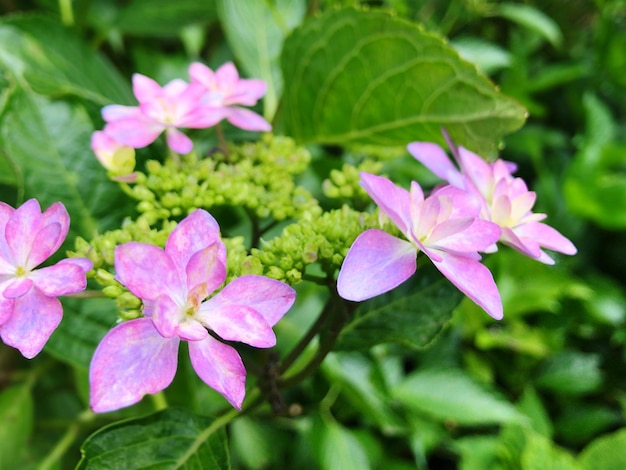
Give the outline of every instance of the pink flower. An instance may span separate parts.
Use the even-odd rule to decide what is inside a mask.
[[[32,358],[38,354],[61,321],[63,312],[61,303],[56,297],[74,293],[84,290],[86,286],[86,272],[92,269],[92,264],[88,259],[82,258],[65,259],[52,266],[34,269],[57,251],[65,239],[69,229],[69,216],[63,204],[59,202],[53,204],[42,214],[38,200],[30,199],[16,209],[0,201],[0,336],[5,344],[15,347],[27,358]]]
[[[130,183],[135,182],[137,178],[137,174],[133,172],[135,165],[135,152],[133,148],[119,144],[116,140],[102,131],[97,131],[92,134],[91,143],[91,147],[97,158],[104,168],[108,170],[111,179],[122,182]]]
[[[144,317],[118,324],[103,339],[96,350],[90,366],[91,408],[96,412],[107,412],[137,403],[146,393],[156,393],[166,388],[173,380],[177,367],[179,340],[188,340],[191,365],[203,381],[223,395],[235,407],[240,409],[244,398],[246,370],[237,351],[210,334],[207,328],[224,340],[243,342],[255,347],[266,348],[274,346],[276,340],[272,328],[293,304],[296,291],[281,282],[260,276],[250,275],[237,278],[212,297],[204,300],[224,282],[226,275],[226,249],[220,238],[218,223],[205,210],[196,210],[182,221],[170,235],[164,250],[155,246],[134,242],[118,246],[115,251],[116,278],[144,302]]]
[[[206,128],[220,120],[222,115],[219,110],[201,109],[200,103],[204,90],[197,85],[189,84],[179,79],[171,81],[163,87],[150,78],[140,74],[133,74],[133,91],[139,103],[138,107],[115,105],[103,107],[102,114],[107,124],[104,131],[120,144],[134,148],[142,148],[155,141],[160,134],[165,131],[168,145],[173,150],[182,154],[190,152],[193,147],[192,141],[177,128]]]
[[[421,250],[428,256],[440,272],[465,294],[495,319],[502,318],[502,305],[500,296],[490,271],[480,261],[479,251],[483,251],[498,240],[501,231],[497,225],[477,218],[480,208],[477,199],[467,192],[449,186],[425,199],[421,187],[413,181],[409,192],[399,187],[386,178],[361,172],[361,184],[381,209],[403,233],[408,241],[397,238],[381,230],[375,229],[367,230],[358,237],[349,250],[340,271],[337,283],[339,295],[348,300],[362,301],[389,291],[405,281],[416,272],[416,256]]]
[[[554,260],[541,248],[548,249],[570,255],[576,254],[577,250],[570,240],[565,237],[556,230],[540,221],[546,218],[545,214],[533,213],[532,208],[536,199],[536,193],[529,191],[522,178],[511,176],[516,169],[514,164],[499,159],[492,163],[487,163],[477,155],[462,147],[453,152],[458,162],[460,170],[455,166],[441,147],[433,143],[414,142],[408,145],[409,152],[434,173],[454,186],[478,195],[482,201],[481,218],[498,224],[503,230],[499,241],[534,259],[547,264],[554,264]]]
[[[229,61],[214,72],[209,67],[197,62],[190,65],[189,72],[192,82],[201,85],[206,93],[203,100],[203,104],[210,108],[222,110],[222,118],[217,121],[225,118],[233,125],[249,131],[270,131],[272,126],[259,115],[249,110],[237,106],[235,105],[252,106],[266,93],[266,85],[264,81],[257,79],[240,79],[236,67]]]

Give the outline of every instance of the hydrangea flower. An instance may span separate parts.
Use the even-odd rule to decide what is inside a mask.
[[[268,122],[255,112],[242,108],[236,105],[253,106],[266,93],[266,83],[258,79],[240,79],[236,67],[230,62],[224,64],[214,72],[204,64],[196,62],[190,65],[189,72],[192,82],[201,85],[206,93],[203,99],[203,105],[220,110],[223,114],[221,119],[226,119],[235,126],[250,131],[269,131],[273,128]]]
[[[0,201],[0,336],[4,343],[18,349],[23,356],[30,359],[38,354],[61,321],[63,312],[58,296],[76,293],[86,288],[86,272],[92,269],[92,262],[85,258],[77,258],[65,259],[54,265],[38,269],[34,269],[57,251],[65,239],[69,229],[69,214],[61,202],[53,203],[43,214],[37,200],[31,199],[16,209]]]
[[[91,147],[102,166],[107,169],[111,178],[116,181],[131,183],[137,180],[137,174],[133,172],[135,165],[135,152],[133,148],[119,144],[116,140],[102,131],[97,131],[92,134],[91,143]]]
[[[107,123],[103,131],[120,144],[134,148],[142,148],[155,141],[160,134],[165,131],[168,145],[174,151],[183,154],[190,152],[193,147],[192,140],[177,128],[205,128],[213,125],[223,117],[220,110],[199,106],[204,92],[202,87],[177,79],[170,82],[163,87],[149,77],[139,74],[134,74],[132,80],[134,93],[140,106],[109,105],[103,108],[102,113],[104,119]]]
[[[178,350],[181,339],[187,341],[192,366],[202,380],[221,394],[235,407],[240,409],[244,398],[246,370],[236,349],[218,339],[242,342],[258,348],[273,347],[276,341],[272,328],[295,301],[295,291],[284,283],[261,276],[249,275],[235,279],[214,296],[204,300],[224,282],[226,275],[226,249],[220,237],[218,224],[208,212],[198,209],[181,221],[168,238],[165,249],[143,243],[131,242],[118,246],[115,250],[116,279],[143,301],[145,316],[119,324],[108,333],[97,347],[90,366],[90,405],[95,412],[106,412],[137,403],[145,394],[160,392],[172,382],[177,368]]]
[[[548,264],[554,264],[554,260],[541,248],[545,248],[573,256],[577,251],[572,242],[553,228],[541,222],[547,215],[532,212],[536,197],[536,193],[528,190],[525,182],[521,178],[511,175],[516,169],[514,164],[499,159],[492,163],[488,163],[472,152],[462,147],[455,148],[453,152],[458,162],[460,169],[455,166],[441,147],[433,143],[415,142],[408,145],[409,152],[436,175],[454,186],[476,194],[481,198],[482,204],[481,217],[498,224],[503,230],[499,241],[536,260]]]
[[[501,231],[497,225],[479,218],[480,205],[477,199],[467,192],[448,186],[425,198],[419,183],[412,182],[410,191],[400,188],[386,178],[361,172],[361,184],[380,208],[403,233],[407,240],[395,237],[379,229],[367,230],[357,237],[347,254],[339,273],[337,284],[339,295],[348,300],[362,301],[389,291],[408,279],[417,270],[416,257],[420,251],[424,252],[444,276],[495,319],[501,319],[503,314],[500,295],[490,272],[480,261],[479,251],[483,251],[499,239]]]

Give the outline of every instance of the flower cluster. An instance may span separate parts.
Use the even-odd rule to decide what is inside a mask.
[[[123,181],[133,181],[132,169],[134,165],[134,149],[142,148],[154,142],[161,133],[165,132],[167,143],[171,150],[181,154],[189,153],[193,147],[191,139],[178,129],[183,128],[199,129],[211,127],[225,119],[235,126],[251,131],[270,131],[272,126],[259,115],[238,105],[253,106],[266,92],[266,83],[257,79],[241,79],[234,65],[228,62],[215,71],[200,63],[194,63],[189,66],[190,83],[180,79],[173,80],[162,87],[154,80],[141,74],[134,74],[132,78],[133,90],[139,106],[110,105],[103,108],[102,115],[106,123],[104,129],[93,134],[91,144],[94,153],[113,178]]]
[[[389,217],[407,239],[405,241],[378,229],[364,231],[353,243],[341,268],[338,279],[338,292],[345,300],[362,301],[389,291],[408,279],[417,270],[416,255],[421,251],[431,260],[440,272],[465,294],[495,319],[502,319],[502,304],[498,290],[490,271],[482,264],[479,252],[492,252],[496,250],[496,242],[500,241],[537,260],[550,264],[555,261],[541,249],[546,248],[566,254],[576,254],[576,249],[570,241],[554,229],[540,222],[546,215],[530,212],[537,196],[529,190],[523,180],[512,176],[516,166],[502,160],[489,164],[473,153],[460,147],[457,153],[461,170],[457,169],[437,144],[416,142],[408,145],[408,151],[438,176],[450,183],[437,189],[427,198],[418,183],[412,182],[410,191],[400,188],[386,178],[361,172],[361,184],[385,215]]]
[[[261,276],[249,275],[236,278],[215,295],[205,300],[220,287],[226,278],[226,251],[217,222],[208,212],[198,209],[182,220],[169,236],[164,249],[149,244],[129,242],[115,248],[115,266],[117,280],[143,301],[143,317],[119,324],[106,335],[94,353],[90,368],[90,405],[95,412],[110,411],[136,403],[147,393],[156,393],[164,389],[172,382],[177,368],[178,348],[181,340],[188,341],[192,366],[203,381],[223,395],[235,407],[240,409],[244,398],[246,372],[240,356],[234,348],[220,340],[242,342],[255,347],[266,348],[274,346],[276,339],[272,329],[295,301],[295,290],[281,282]]]
[[[42,213],[38,201],[32,198],[16,209],[0,201],[0,336],[5,344],[15,347],[27,358],[32,358],[40,352],[62,319],[63,311],[61,303],[56,297],[79,292],[86,288],[86,272],[92,269],[92,263],[88,259],[82,258],[65,259],[54,265],[38,269],[34,269],[57,251],[65,239],[69,229],[69,214],[61,202],[54,203]]]

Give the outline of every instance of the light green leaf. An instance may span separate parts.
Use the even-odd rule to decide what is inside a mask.
[[[225,0],[219,0],[217,4],[219,16],[229,44],[246,73],[251,77],[263,79],[267,84],[267,90],[264,100],[264,116],[269,120],[273,119],[283,88],[283,81],[280,69],[279,60],[285,38],[293,28],[300,23],[306,11],[306,2],[302,0],[245,0],[236,2]]]
[[[129,84],[99,53],[90,49],[74,32],[49,18],[36,16],[3,17],[0,23],[0,44],[10,44],[11,47],[0,47],[0,68],[6,68],[23,86],[25,81],[32,89],[40,93],[53,96],[74,95],[104,106],[111,103],[128,104],[134,103]]]
[[[345,428],[335,421],[329,420],[318,420],[313,427],[315,452],[322,470],[333,470],[337,469],[348,470],[366,470],[371,467],[366,454],[360,442],[349,429]]]
[[[493,391],[478,383],[461,370],[455,369],[425,369],[411,374],[402,382],[392,390],[392,396],[401,402],[405,406],[442,421],[451,421],[461,425],[482,425],[502,423],[519,422],[527,419],[511,404],[499,396]]]
[[[27,448],[26,444],[31,434],[33,426],[33,401],[29,384],[21,384],[4,389],[0,394],[0,435],[0,468],[5,469],[10,469],[17,468],[21,458]]]
[[[550,357],[535,380],[538,387],[550,390],[561,394],[574,395],[584,394],[592,392],[597,389],[602,384],[603,376],[600,366],[600,356],[596,354],[577,352],[579,351],[562,351]]]
[[[451,318],[453,311],[462,300],[463,294],[446,279],[440,279],[435,282],[424,284],[423,273],[420,272],[412,279],[387,294],[375,298],[360,305],[352,320],[342,331],[335,350],[352,350],[367,349],[377,344],[389,342],[399,343],[412,348],[425,348],[432,341]]]
[[[307,21],[286,40],[282,57],[285,87],[282,112],[287,133],[302,141],[335,144],[355,143],[388,146],[403,146],[412,141],[420,140],[444,143],[440,129],[444,126],[457,143],[485,155],[494,151],[496,142],[504,135],[518,129],[525,120],[525,109],[515,101],[501,94],[493,84],[472,65],[460,59],[459,55],[438,36],[425,32],[419,26],[381,11],[346,10],[329,10],[322,16]]]
[[[99,342],[114,325],[118,317],[118,312],[113,300],[103,298],[85,299],[71,299],[63,298],[64,316],[62,322],[52,335],[45,347],[45,351],[62,361],[84,370],[88,369],[93,354]]]
[[[168,409],[143,418],[121,421],[102,428],[88,438],[81,447],[82,458],[77,466],[77,470],[120,469],[139,469],[148,468],[226,470],[231,468],[226,434],[223,429],[208,433],[212,420],[177,409]]]
[[[19,167],[24,183],[26,198],[37,197],[43,209],[57,201],[63,202],[71,216],[71,234],[78,234],[88,239],[99,231],[119,226],[124,210],[123,195],[116,185],[107,179],[106,172],[98,162],[90,148],[90,137],[94,128],[84,107],[77,103],[70,103],[58,100],[53,101],[18,88],[13,95],[0,122],[0,148],[15,166]]]
[[[612,434],[601,437],[595,440],[588,445],[579,456],[579,461],[584,470],[623,470],[626,466],[626,452],[623,451],[626,449],[626,429],[622,429]]]
[[[510,66],[511,62],[511,54],[505,49],[491,42],[475,37],[463,37],[451,41],[451,45],[458,51],[461,57],[469,62],[474,63],[484,74],[489,74]]]
[[[506,18],[518,24],[536,32],[542,36],[555,47],[559,47],[562,42],[562,34],[557,23],[541,11],[530,5],[507,3],[495,4],[494,5],[496,15]]]
[[[550,440],[545,437],[533,432],[529,431],[526,434],[526,444],[521,456],[521,470],[580,470],[580,467],[572,455],[556,445]],[[595,467],[599,469],[605,467]]]

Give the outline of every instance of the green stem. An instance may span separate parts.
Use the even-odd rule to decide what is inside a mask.
[[[155,411],[160,411],[166,409],[168,406],[167,400],[163,392],[161,392],[151,395],[151,398],[155,408]]]
[[[229,154],[228,145],[224,134],[223,129],[220,123],[215,125],[216,134],[218,141],[218,145],[220,149],[224,155],[226,163],[229,159]]]
[[[78,417],[78,419],[71,424],[52,450],[38,466],[38,470],[46,470],[54,468],[58,468],[56,464],[65,454],[75,441],[79,435],[82,423],[91,421],[95,415],[89,410],[84,410]]]
[[[73,298],[104,298],[106,297],[102,291],[96,290],[87,290],[79,292],[72,294],[65,294],[64,297]]]
[[[72,6],[72,0],[59,0],[59,7],[61,19],[62,23],[66,26],[74,26],[74,18]]]

